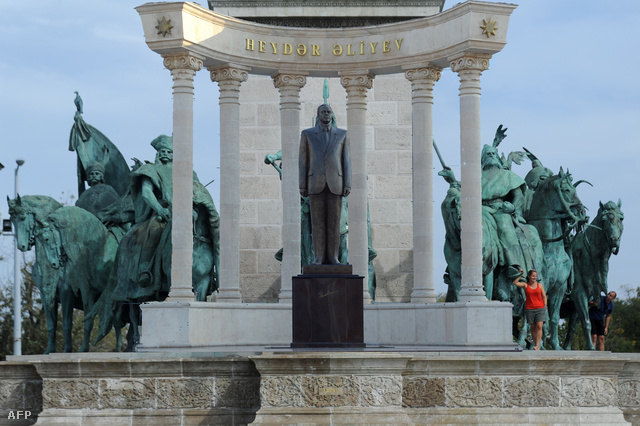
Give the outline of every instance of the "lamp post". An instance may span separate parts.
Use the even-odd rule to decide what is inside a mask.
[[[22,299],[21,294],[21,280],[19,280],[20,274],[20,264],[16,229],[14,229],[14,289],[13,293],[14,299],[14,347],[13,354],[17,356],[22,355],[22,329],[21,306]],[[15,170],[15,186],[14,199],[17,199],[19,184],[19,167],[24,164],[25,160],[21,159],[17,159],[16,162],[17,166]]]

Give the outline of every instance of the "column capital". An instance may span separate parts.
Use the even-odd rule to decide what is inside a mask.
[[[489,69],[491,55],[473,55],[465,54],[457,57],[450,58],[450,65],[451,69],[455,72],[468,71],[474,71],[481,72]]]
[[[419,82],[423,80],[428,80],[432,82],[436,82],[440,79],[441,75],[442,68],[438,67],[427,66],[427,67],[414,68],[405,70],[405,78],[413,83],[415,82]]]
[[[177,70],[190,70],[194,72],[201,70],[203,65],[203,59],[199,55],[195,55],[191,53],[179,53],[177,54],[169,54],[163,55],[163,63],[166,68],[172,71]]]
[[[291,73],[283,72],[273,76],[273,81],[274,87],[282,91],[285,87],[296,88],[300,89],[306,85],[306,77],[307,73]]]
[[[249,72],[249,68],[241,66],[237,66],[229,64],[221,66],[207,68],[210,72],[210,77],[213,82],[230,81],[241,83],[248,79]]]
[[[362,72],[346,73],[340,73],[340,80],[341,84],[344,88],[348,90],[352,88],[365,89],[371,89],[373,82],[374,76],[367,71]]]

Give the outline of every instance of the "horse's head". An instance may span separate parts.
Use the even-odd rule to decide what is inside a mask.
[[[557,203],[555,207],[558,214],[565,215],[564,218],[569,220],[569,227],[574,228],[572,227],[580,226],[588,222],[588,218],[586,215],[586,209],[580,200],[577,194],[576,186],[573,185],[571,175],[568,170],[565,174],[561,168],[557,179],[555,179],[553,184],[558,196]]]
[[[54,211],[63,206],[58,202],[49,196],[27,196],[21,197],[17,195],[15,200],[11,200],[7,197],[9,208],[9,214],[15,230],[18,249],[22,251],[27,251],[31,249],[35,241],[35,237],[36,229],[43,226],[47,226],[47,217]]]
[[[561,167],[558,174],[550,177],[542,181],[535,192],[533,199],[529,216],[531,220],[554,219],[559,219],[567,222],[567,228],[576,228],[581,226],[588,222],[588,218],[586,215],[586,209],[578,197],[576,187],[572,182],[572,176],[567,170],[566,174]]]
[[[600,225],[612,254],[617,255],[619,250],[621,237],[623,230],[623,223],[624,215],[621,210],[621,199],[617,203],[610,201],[604,204],[600,202],[597,216],[594,222],[598,221],[598,218],[601,222]]]
[[[33,247],[35,235],[34,233],[35,227],[35,213],[29,209],[28,203],[23,203],[21,198],[18,194],[15,200],[11,200],[7,197],[9,208],[10,219],[13,224],[15,234],[17,243],[17,248],[21,251],[25,252],[29,250]]]
[[[47,260],[51,267],[58,270],[62,265],[64,258],[61,244],[61,240],[57,230],[51,226],[38,228],[35,238],[38,240],[40,248],[38,250],[42,249],[43,250]]]

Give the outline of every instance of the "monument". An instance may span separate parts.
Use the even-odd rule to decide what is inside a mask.
[[[343,201],[343,197],[347,197],[351,190],[351,152],[348,135],[346,130],[335,128],[331,124],[333,114],[330,105],[323,104],[318,107],[316,127],[302,131],[300,143],[299,164],[299,178],[300,194],[304,197],[309,197],[310,203],[314,257],[314,265],[339,265],[340,223]]]
[[[475,205],[480,208],[481,190],[473,183],[480,174],[480,131],[469,123],[479,122],[479,76],[488,68],[490,56],[500,51],[506,42],[506,29],[513,6],[469,2],[454,7],[434,18],[423,18],[370,27],[364,32],[359,28],[323,29],[271,26],[254,25],[204,11],[188,3],[138,6],[148,46],[162,56],[174,79],[174,146],[175,163],[188,170],[174,169],[174,185],[189,174],[193,99],[193,75],[205,66],[220,89],[221,156],[220,252],[220,286],[217,307],[198,306],[181,290],[190,273],[185,269],[173,279],[169,303],[143,304],[142,309],[149,312],[151,325],[142,335],[142,350],[182,347],[238,346],[219,330],[210,335],[202,334],[191,324],[228,322],[232,318],[247,345],[288,345],[292,335],[280,332],[291,319],[291,277],[300,274],[300,197],[297,170],[302,111],[310,106],[300,98],[308,79],[321,87],[324,77],[335,83],[339,80],[346,93],[346,123],[351,147],[352,173],[349,214],[349,259],[355,275],[368,276],[367,194],[368,176],[367,108],[374,78],[385,88],[384,75],[404,74],[403,86],[386,86],[393,93],[398,88],[411,91],[411,113],[404,116],[411,125],[409,149],[401,162],[408,173],[396,181],[393,174],[385,177],[391,192],[406,191],[398,182],[412,182],[403,210],[412,212],[406,225],[376,228],[376,210],[372,209],[371,220],[373,245],[377,237],[401,240],[414,264],[409,303],[371,304],[366,279],[361,290],[364,307],[365,343],[413,346],[426,344],[515,349],[510,336],[510,303],[487,303],[483,290],[481,258],[473,253],[481,247],[481,226],[475,223]],[[462,165],[462,216],[470,219],[463,221],[462,256],[462,283],[460,303],[447,308],[459,326],[446,327],[445,308],[435,304],[433,285],[433,235],[429,223],[433,221],[432,180],[429,166],[432,160],[432,103],[432,89],[447,66],[460,75]],[[270,191],[242,179],[241,146],[253,150],[254,165],[264,167],[265,173],[276,179],[261,159],[271,151],[259,152],[271,138],[265,123],[278,123],[277,108],[264,106],[276,114],[256,120],[253,100],[268,92],[279,96],[279,138],[282,151],[282,217],[255,221],[271,234],[239,232],[253,210],[254,220],[265,213],[243,200],[243,190],[258,190],[253,199],[262,197]],[[274,262],[272,253],[280,247],[278,229],[282,237],[283,259],[278,275],[280,286],[272,282],[279,303],[241,304],[256,300],[251,297],[252,279],[240,273],[242,269],[261,258],[240,249],[247,242],[265,250],[270,262]],[[177,238],[182,239],[192,231],[182,222],[183,229],[173,228],[173,266],[188,259],[179,254]],[[385,302],[386,278],[378,278],[377,298]],[[332,108],[338,117],[344,117],[344,107],[332,101]],[[268,275],[271,267],[265,264],[255,272]],[[174,198],[174,218],[178,216],[180,199]],[[239,129],[251,120],[254,133]],[[276,90],[270,89],[262,76],[269,75]],[[403,323],[402,332],[391,331],[394,323]],[[172,323],[189,324],[189,333],[182,327],[171,327]],[[475,29],[469,33],[458,32],[460,25]],[[398,141],[398,134],[391,134],[386,141]],[[270,220],[277,220],[282,226],[270,226]],[[254,3],[254,11],[266,12]],[[387,256],[381,247],[378,258]],[[218,34],[203,38],[195,34]]]
[[[364,347],[362,296],[363,277],[352,274],[352,265],[342,265],[339,260],[341,217],[343,199],[349,195],[351,188],[351,151],[347,131],[332,126],[333,113],[329,105],[323,104],[317,108],[316,126],[302,131],[300,139],[299,158],[299,188],[302,197],[309,197],[314,258],[313,264],[303,266],[303,274],[293,277],[292,324],[293,348],[304,347],[326,348],[331,347]]]
[[[486,301],[482,284],[481,246],[480,74],[489,68],[489,59],[504,47],[512,5],[469,1],[430,18],[414,9],[409,21],[402,14],[416,5],[414,1],[400,1],[394,9],[383,9],[395,17],[388,25],[331,29],[332,19],[322,19],[328,28],[278,27],[271,22],[256,24],[217,13],[216,9],[230,13],[238,2],[213,2],[213,13],[193,3],[150,3],[138,7],[148,46],[160,55],[173,78],[174,136],[172,259],[170,302],[145,303],[141,353],[104,358],[96,356],[79,359],[52,356],[14,361],[0,383],[3,389],[28,388],[41,395],[39,417],[43,424],[100,424],[179,421],[183,423],[357,423],[424,424],[430,422],[537,423],[588,421],[603,424],[638,418],[638,356],[602,354],[598,359],[583,357],[568,366],[566,355],[521,353],[511,339],[511,304]],[[403,110],[410,155],[395,155],[413,186],[409,192],[411,219],[407,221],[413,272],[406,303],[370,304],[364,284],[359,287],[365,318],[364,342],[385,346],[375,351],[343,352],[294,351],[281,347],[291,342],[292,287],[287,283],[300,272],[300,197],[296,169],[301,119],[309,115],[301,96],[307,82],[327,77],[344,87],[347,101],[339,114],[345,116],[352,149],[352,173],[349,244],[350,261],[357,275],[367,276],[368,107],[377,98],[392,97],[398,87],[411,93],[411,108]],[[433,87],[446,67],[460,76],[459,99],[462,155],[461,192],[461,288],[458,303],[436,304],[432,281],[432,189],[431,162]],[[220,89],[221,159],[221,227],[220,292],[217,303],[195,302],[191,291],[193,238],[191,212],[193,206],[191,156],[193,129],[193,75],[205,67]],[[270,258],[282,235],[283,265],[276,273],[282,281],[274,293],[279,303],[242,303],[251,280],[240,278],[241,262],[250,264],[251,256],[240,249],[252,236],[240,231],[241,218],[251,217],[251,208],[242,203],[241,162],[243,142],[253,144],[255,168],[273,147],[259,145],[272,138],[280,139],[283,161],[281,226],[271,228],[273,239],[254,239],[254,245],[268,248]],[[269,136],[263,116],[255,115],[262,92],[280,96],[279,109],[266,101],[261,108],[279,120],[279,131]],[[250,1],[256,20],[269,19],[271,11],[285,3]],[[321,9],[335,14],[354,2],[329,1]],[[403,85],[389,84],[383,75],[404,74]],[[387,2],[371,0],[372,8],[352,9],[354,14],[383,7]],[[313,18],[319,6],[305,6],[299,11]],[[256,126],[253,136],[239,131],[248,122]],[[202,330],[201,323],[231,325]],[[272,80],[275,91],[263,84]],[[258,224],[258,209],[252,210]]]

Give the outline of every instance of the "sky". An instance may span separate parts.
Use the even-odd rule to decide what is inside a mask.
[[[575,180],[586,179],[594,186],[580,185],[578,194],[593,219],[601,202],[621,200],[626,223],[619,254],[610,258],[609,287],[624,297],[624,286],[638,287],[632,274],[640,255],[640,202],[636,196],[640,175],[640,139],[636,126],[640,121],[640,81],[636,75],[640,67],[640,1],[622,0],[607,2],[597,0],[522,0],[510,19],[506,47],[492,58],[490,68],[482,74],[482,143],[490,143],[499,124],[509,128],[500,149],[506,153],[528,147],[550,170],[569,169]],[[85,121],[105,133],[119,148],[126,159],[153,160],[155,152],[148,143],[160,134],[171,134],[172,113],[171,78],[160,57],[146,46],[139,16],[134,9],[143,1],[119,0],[63,0],[38,2],[0,2],[0,15],[6,18],[0,29],[2,52],[0,56],[0,162],[6,167],[0,171],[0,197],[14,196],[15,159],[26,160],[19,172],[19,193],[25,195],[44,194],[72,204],[77,194],[76,155],[67,148],[75,110],[74,90],[83,97]],[[218,88],[202,70],[195,77],[194,126],[194,168],[202,182],[216,181],[208,187],[219,206],[219,123]],[[434,136],[446,161],[460,177],[458,76],[446,69],[434,90]],[[442,252],[444,234],[439,207],[448,186],[437,174],[440,164],[434,164],[434,279],[436,293],[447,292],[442,280],[445,264]],[[0,235],[0,256],[4,257],[0,280],[11,279],[12,238]],[[523,178],[530,168],[529,161],[512,169]],[[0,216],[8,218],[6,202],[1,201]],[[446,1],[445,10],[457,3]],[[195,2],[206,6],[205,0]]]

